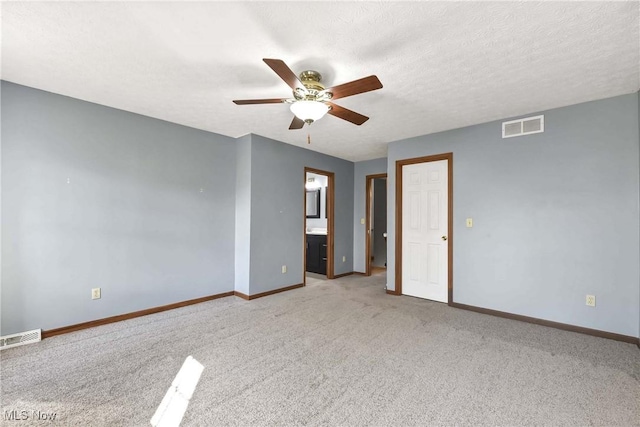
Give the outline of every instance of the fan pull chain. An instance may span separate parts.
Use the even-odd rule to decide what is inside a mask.
[[[308,133],[307,139],[307,143],[310,144],[311,142],[310,137],[310,133]]]

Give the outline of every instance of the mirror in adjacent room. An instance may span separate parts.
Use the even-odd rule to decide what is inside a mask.
[[[306,218],[320,218],[320,207],[321,189],[316,189],[314,190],[306,190]]]

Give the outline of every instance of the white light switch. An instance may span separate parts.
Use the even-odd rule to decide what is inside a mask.
[[[466,221],[466,227],[468,228],[472,228],[473,226],[473,219],[471,218],[467,218]]]
[[[365,218],[361,218],[360,222],[361,224],[365,224]]]

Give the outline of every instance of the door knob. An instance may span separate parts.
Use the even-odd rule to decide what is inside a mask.
[[[447,240],[447,236],[443,236],[441,237],[443,241],[446,241]]]

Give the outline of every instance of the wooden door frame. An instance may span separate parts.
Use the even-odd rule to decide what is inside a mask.
[[[303,225],[303,285],[306,285],[306,226],[307,222],[306,213],[306,177],[307,173],[312,173],[325,176],[327,177],[326,202],[325,208],[327,220],[327,256],[326,273],[327,279],[334,279],[334,218],[335,188],[335,173],[309,167],[305,167],[303,176],[304,180],[303,191],[303,216],[304,220]]]
[[[403,198],[402,167],[408,165],[444,160],[447,160],[448,166],[448,255],[448,305],[453,305],[453,196],[453,152],[439,154],[416,158],[406,159],[396,161],[396,187],[395,202],[396,206],[395,217],[395,289],[392,293],[395,295],[402,295],[402,231],[403,211],[402,206]]]
[[[371,276],[371,254],[370,252],[371,236],[370,212],[373,207],[371,204],[371,193],[373,189],[373,179],[389,178],[386,172],[380,174],[366,175],[366,193],[365,216],[365,261],[365,276]]]

